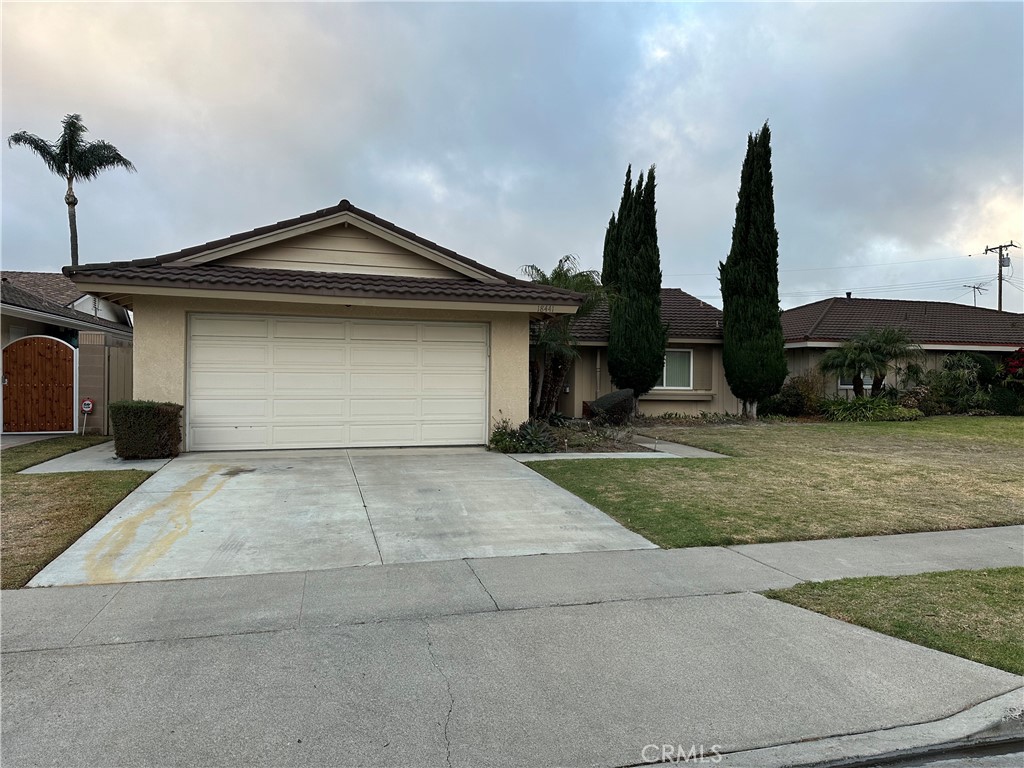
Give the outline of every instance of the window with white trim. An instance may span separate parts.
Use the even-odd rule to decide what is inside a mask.
[[[666,350],[663,373],[654,388],[673,389],[692,389],[693,373],[693,361],[692,350]]]
[[[838,386],[841,388],[852,389],[854,385],[853,382],[853,377],[842,374],[840,376]],[[873,379],[873,372],[866,370],[861,372],[861,376],[866,386],[870,386]]]

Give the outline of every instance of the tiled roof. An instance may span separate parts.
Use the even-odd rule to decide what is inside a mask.
[[[869,328],[895,327],[905,329],[917,344],[1024,345],[1024,315],[947,302],[862,298],[840,298],[836,297],[793,308],[782,313],[783,332],[786,342],[809,341],[844,341]]]
[[[480,300],[499,303],[580,305],[583,295],[560,289],[525,282],[490,268],[355,206],[343,198],[338,205],[210,242],[153,258],[63,268],[64,274],[77,280],[121,286],[156,285],[179,288],[275,292],[338,297],[365,297],[383,299],[424,299],[442,301]],[[444,279],[224,266],[212,261],[204,264],[182,263],[185,258],[347,212],[497,280],[491,283],[469,278]]]
[[[2,275],[10,283],[48,301],[64,306],[69,306],[84,294],[71,279],[61,273],[19,271],[3,270]]]
[[[93,268],[82,277],[90,282],[109,283],[124,287],[154,285],[171,288],[237,291],[262,291],[344,298],[421,299],[440,301],[466,301],[481,300],[500,303],[537,304],[579,304],[581,299],[579,295],[569,291],[516,280],[506,283],[482,282],[470,279],[427,278],[228,266],[210,263],[197,265],[112,266],[101,269]]]
[[[661,318],[669,326],[669,338],[697,338],[722,339],[722,311],[677,288],[662,288],[661,293]],[[608,306],[604,305],[596,309],[589,315],[575,319],[573,326],[573,332],[580,341],[600,342],[608,340],[609,318]]]
[[[100,318],[57,304],[28,291],[4,279],[0,284],[0,301],[5,306],[21,308],[51,315],[55,318],[55,324],[59,324],[59,317],[108,329],[131,333],[131,326]]]

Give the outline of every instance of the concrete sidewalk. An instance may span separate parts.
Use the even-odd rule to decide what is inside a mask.
[[[704,548],[491,558],[210,579],[24,590],[2,594],[3,760],[12,764],[253,765],[624,766],[644,763],[647,745],[704,745],[732,755],[727,765],[779,765],[777,744],[806,754],[806,739],[871,754],[898,729],[951,717],[991,700],[999,718],[1021,698],[994,699],[1021,688],[1021,678],[751,594],[800,580],[739,550]],[[951,539],[883,537],[876,547],[932,549],[916,561],[933,569],[1019,564],[1021,526],[958,534],[973,552],[970,564]],[[768,561],[788,543],[752,553]],[[803,545],[818,553],[841,544],[816,542]]]

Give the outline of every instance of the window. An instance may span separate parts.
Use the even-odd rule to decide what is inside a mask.
[[[657,388],[692,389],[692,350],[666,350],[663,374],[655,386]]]

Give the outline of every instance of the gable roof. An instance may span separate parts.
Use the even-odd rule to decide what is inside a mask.
[[[65,321],[70,321],[71,327],[92,326],[96,328],[132,334],[131,326],[97,317],[57,304],[12,283],[5,276],[0,283],[0,302],[4,307],[28,310],[31,312],[51,316],[54,325],[60,325]]]
[[[69,306],[84,295],[74,282],[62,273],[20,271],[4,270],[2,276],[11,284],[27,291],[50,302],[63,306]]]
[[[1024,314],[1004,312],[948,302],[863,298],[845,298],[835,297],[789,309],[781,314],[785,342],[816,341],[842,342],[870,328],[895,327],[905,329],[917,344],[937,344],[995,346],[1024,346]]]
[[[520,280],[495,270],[355,206],[344,198],[338,205],[153,258],[64,267],[63,273],[77,282],[114,285],[120,288],[131,286],[246,291],[258,290],[275,293],[310,294],[328,297],[364,297],[382,299],[404,299],[417,298],[453,301],[480,300],[498,303],[580,305],[583,300],[582,294]],[[462,278],[448,279],[322,272],[222,265],[215,262],[219,251],[263,242],[269,236],[298,234],[353,218],[426,251],[464,273]]]
[[[722,311],[677,288],[661,288],[661,320],[669,327],[669,339],[695,338],[699,339],[720,340],[722,336]],[[609,330],[609,313],[607,303],[597,308],[588,315],[574,319],[572,328],[575,336],[582,342],[607,342]]]

